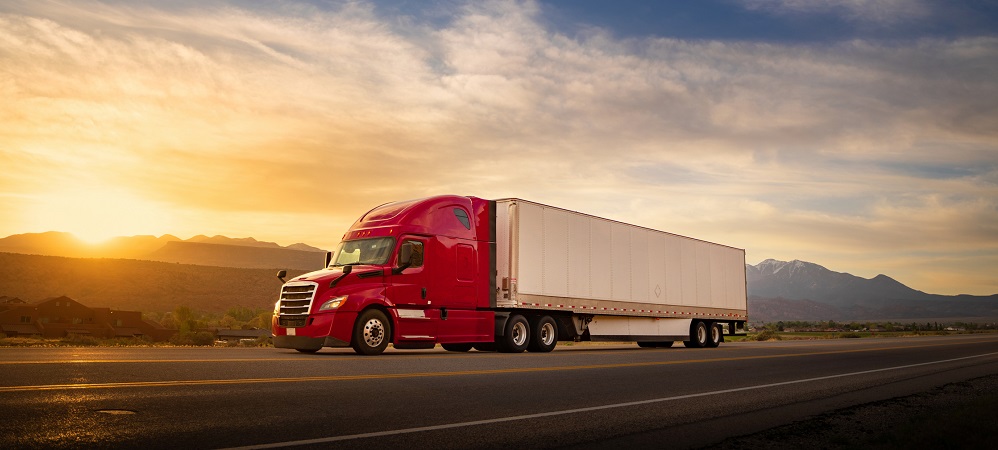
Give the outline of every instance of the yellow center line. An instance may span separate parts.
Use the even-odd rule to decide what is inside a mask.
[[[441,372],[423,372],[388,374],[371,374],[298,377],[227,379],[129,382],[68,384],[0,387],[0,393],[7,392],[40,391],[74,389],[97,389],[139,387],[172,387],[301,382],[330,381],[379,380],[412,378],[443,377],[524,373],[607,369],[674,365],[799,357],[885,351],[892,350],[925,348],[972,343],[995,342],[992,340],[979,340],[948,343],[840,350],[787,354],[744,356],[682,360],[561,366],[474,370]]]

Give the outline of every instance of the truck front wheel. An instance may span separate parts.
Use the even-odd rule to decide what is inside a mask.
[[[366,355],[374,355],[381,354],[387,347],[391,339],[391,325],[386,315],[378,309],[369,309],[360,315],[356,321],[353,336],[352,348],[359,354]]]
[[[504,335],[498,338],[496,342],[497,348],[500,352],[509,353],[521,353],[526,349],[530,339],[530,328],[528,322],[522,315],[517,314],[511,316],[508,320],[504,330]]]

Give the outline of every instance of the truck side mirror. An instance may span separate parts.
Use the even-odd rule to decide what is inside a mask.
[[[287,275],[287,271],[285,270],[281,270],[277,273],[277,277],[282,281],[280,282],[285,283],[284,277],[288,276]]]
[[[332,259],[332,253],[327,251],[326,253],[325,251],[325,258],[324,267],[329,267],[330,263]]]
[[[413,246],[412,242],[406,242],[402,244],[399,250],[398,262],[397,266],[393,270],[393,274],[399,274],[411,265],[412,263]]]

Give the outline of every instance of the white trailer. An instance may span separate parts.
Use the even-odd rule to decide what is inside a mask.
[[[557,328],[558,340],[633,341],[644,347],[671,346],[674,341],[683,341],[688,347],[715,347],[722,341],[724,333],[743,334],[747,316],[745,252],[740,249],[614,221],[519,199],[496,200],[495,212],[496,260],[496,308],[515,316],[551,317],[560,324]],[[497,337],[516,330],[497,329]],[[544,324],[533,324],[533,330]]]

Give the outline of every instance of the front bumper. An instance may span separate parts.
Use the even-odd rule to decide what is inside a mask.
[[[330,337],[317,337],[317,338],[305,336],[273,336],[273,343],[276,348],[291,348],[301,350],[318,350],[324,347],[347,347],[351,343]]]
[[[277,325],[277,318],[274,319],[273,334],[273,343],[276,348],[291,348],[305,350],[317,350],[323,347],[345,347],[350,345],[351,338],[353,331],[353,326],[358,314],[354,312],[338,312],[310,315],[304,327],[287,328]]]

